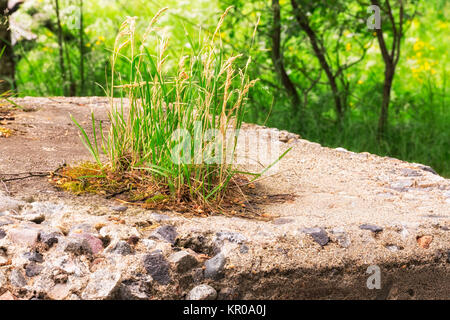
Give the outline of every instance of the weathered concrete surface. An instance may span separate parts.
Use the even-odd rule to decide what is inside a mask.
[[[424,166],[364,153],[357,154],[341,149],[329,149],[277,130],[247,125],[247,129],[266,134],[280,134],[276,145],[282,149],[293,148],[281,162],[277,172],[272,172],[257,183],[257,191],[269,195],[292,194],[296,197],[289,201],[262,205],[260,210],[277,218],[267,222],[235,217],[213,216],[206,218],[187,218],[175,213],[146,211],[136,207],[119,208],[120,204],[97,196],[75,196],[59,191],[50,185],[44,176],[0,183],[0,296],[28,299],[33,297],[53,299],[184,299],[195,287],[205,284],[216,290],[218,299],[430,299],[450,297],[450,181],[432,173]],[[65,98],[28,98],[15,101],[32,112],[16,112],[14,121],[3,125],[16,130],[11,138],[0,138],[0,178],[9,179],[11,174],[54,170],[64,161],[68,163],[91,159],[78,137],[78,133],[69,117],[69,113],[89,128],[91,108],[101,120],[107,120],[107,100],[100,98],[69,99]],[[366,283],[370,275],[365,272],[370,265],[378,265],[381,270],[381,289],[368,289]]]

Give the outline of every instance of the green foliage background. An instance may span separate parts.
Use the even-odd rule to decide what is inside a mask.
[[[286,70],[298,90],[301,102],[296,112],[277,76],[271,58],[270,26],[271,22],[271,1],[189,0],[180,1],[170,0],[155,1],[141,0],[103,0],[99,1],[84,1],[84,26],[86,85],[85,95],[103,95],[108,82],[106,75],[110,73],[109,61],[116,34],[122,21],[128,16],[140,16],[138,27],[143,32],[149,20],[158,9],[167,6],[171,11],[160,20],[161,28],[171,36],[170,50],[177,58],[189,46],[184,35],[187,29],[191,34],[201,30],[213,30],[218,18],[226,7],[234,5],[223,29],[224,45],[230,53],[242,52],[253,57],[252,77],[262,79],[251,92],[245,120],[298,133],[304,138],[331,147],[343,147],[356,152],[365,151],[429,165],[444,176],[450,177],[450,115],[447,87],[449,68],[450,23],[446,19],[450,13],[450,2],[443,0],[419,1],[416,17],[406,23],[407,29],[402,45],[401,57],[394,81],[390,110],[388,136],[382,141],[376,141],[376,131],[382,92],[384,67],[378,46],[372,31],[367,29],[365,20],[352,19],[347,15],[339,15],[329,7],[322,9],[311,16],[312,25],[323,34],[324,45],[331,50],[331,62],[335,63],[337,58],[351,62],[362,56],[361,43],[367,51],[362,61],[343,72],[343,80],[348,86],[347,107],[342,122],[337,122],[331,93],[305,35],[295,24],[289,0],[281,0],[282,48]],[[16,76],[19,96],[63,95],[58,58],[57,34],[47,26],[56,21],[51,0],[30,0],[14,15],[14,19],[38,36],[36,41],[21,41],[14,47],[18,60]],[[69,22],[78,3],[74,0],[61,0],[63,28],[66,37],[66,62],[70,67],[77,95],[81,94],[79,82],[79,54],[77,38],[78,30],[73,30]],[[357,1],[348,1],[344,4],[349,14],[362,14]],[[253,27],[259,16],[261,20],[254,49],[250,49]],[[129,69],[125,63],[116,68],[123,77],[128,77]],[[342,34],[341,42],[337,41],[340,30]],[[338,6],[340,1],[329,1]],[[313,85],[312,81],[317,79],[318,83]]]

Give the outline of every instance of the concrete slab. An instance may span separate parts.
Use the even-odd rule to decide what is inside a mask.
[[[183,299],[196,285],[207,284],[217,290],[219,298],[270,299],[449,299],[450,292],[450,180],[434,174],[424,166],[365,153],[353,153],[341,148],[331,149],[293,136],[289,138],[278,130],[245,124],[240,151],[250,147],[249,158],[258,156],[251,147],[257,144],[252,134],[256,133],[281,152],[293,148],[274,170],[270,171],[255,185],[259,193],[269,195],[291,194],[295,196],[286,201],[262,204],[259,210],[275,219],[264,221],[237,217],[211,216],[207,218],[188,218],[173,212],[153,212],[134,207],[122,212],[111,210],[118,203],[98,196],[76,196],[54,189],[43,175],[20,180],[10,180],[1,185],[5,204],[21,199],[25,204],[14,213],[7,210],[0,214],[0,227],[8,236],[0,240],[0,245],[8,248],[4,260],[12,263],[0,267],[7,274],[11,269],[24,267],[25,263],[19,256],[23,248],[8,240],[10,229],[30,228],[30,222],[16,217],[29,214],[38,203],[46,203],[45,221],[31,224],[41,232],[54,228],[63,233],[78,224],[87,224],[97,230],[106,247],[115,246],[120,239],[133,244],[133,254],[122,256],[106,250],[90,259],[87,271],[69,274],[69,281],[74,287],[65,288],[65,297],[89,297],[84,290],[90,274],[99,268],[107,269],[122,281],[122,287],[112,286],[115,292],[105,292],[104,297],[128,298],[146,295],[161,299]],[[29,110],[15,112],[15,119],[4,125],[15,131],[10,138],[0,138],[0,178],[5,180],[35,172],[53,171],[61,164],[90,159],[69,116],[71,114],[88,128],[92,109],[98,119],[107,122],[108,100],[103,98],[23,98],[15,101]],[[187,249],[203,266],[179,273],[176,266],[165,261],[175,252]],[[175,244],[150,238],[155,227],[171,225],[177,231]],[[56,257],[60,255],[58,245],[43,252],[45,266],[51,271],[58,263]],[[45,267],[40,284],[43,297],[57,284],[51,279],[45,280]],[[154,270],[154,274],[164,273],[164,285],[155,280],[144,270]],[[371,288],[374,278],[378,266],[380,271],[380,288]],[[7,284],[0,288],[0,295],[6,291],[22,295]],[[15,219],[15,223],[1,225],[1,218]],[[105,226],[115,234],[106,237],[101,231]],[[72,257],[74,265],[81,263],[84,257]],[[36,288],[29,284],[28,298]],[[130,234],[139,239],[132,242]]]

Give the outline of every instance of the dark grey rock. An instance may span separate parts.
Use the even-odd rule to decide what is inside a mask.
[[[0,239],[1,239],[5,238],[6,234],[6,232],[4,230],[0,229]]]
[[[41,253],[35,251],[31,252],[28,252],[23,255],[30,261],[41,263],[43,262],[43,255]]]
[[[240,253],[245,254],[247,254],[249,251],[249,247],[247,245],[243,244],[241,244],[239,248]]]
[[[124,212],[128,210],[128,207],[124,206],[115,206],[111,207],[111,210],[117,212]]]
[[[437,175],[439,174],[432,168],[428,166],[419,166],[420,169],[434,174]]]
[[[203,281],[204,277],[204,272],[203,268],[195,268],[192,272],[192,278],[194,283],[198,283],[202,281]]]
[[[215,300],[217,297],[217,291],[212,287],[206,284],[202,284],[193,288],[188,294],[186,297],[186,300]]]
[[[20,288],[24,287],[27,283],[27,282],[22,272],[18,269],[13,269],[10,274],[9,278],[11,285],[15,287]]]
[[[42,232],[40,235],[40,241],[45,244],[50,248],[55,244],[58,243],[59,240],[63,235],[57,232],[52,232],[48,233]]]
[[[204,275],[206,278],[217,279],[221,277],[222,276],[222,272],[226,263],[226,259],[224,255],[221,253],[217,254],[217,255],[210,259],[205,262],[205,266]]]
[[[362,226],[361,224],[359,228],[363,230],[367,230],[371,231],[375,233],[382,232],[383,230],[383,228],[375,225],[367,224],[363,224]]]
[[[38,275],[42,272],[43,268],[43,266],[39,265],[34,262],[32,262],[28,264],[25,269],[26,275],[28,277],[33,277]]]
[[[127,242],[122,240],[117,243],[113,250],[114,253],[122,255],[129,255],[134,253],[134,251],[132,247]]]
[[[198,262],[196,258],[191,254],[186,251],[180,251],[174,253],[170,256],[168,260],[172,264],[177,272],[182,273],[186,272],[190,270],[198,265]]]
[[[67,243],[66,243],[64,251],[72,253],[75,255],[88,255],[92,254],[92,250],[87,240],[83,238],[67,238]]]
[[[231,242],[237,243],[239,244],[244,242],[247,240],[245,236],[240,233],[224,231],[225,232],[220,232],[216,233],[216,240],[218,241],[222,241],[227,240]]]
[[[170,283],[171,279],[169,272],[169,264],[164,257],[160,250],[156,250],[149,254],[144,257],[144,266],[148,274],[150,274],[154,280],[161,284],[166,285]]]
[[[177,235],[176,228],[170,225],[167,225],[157,228],[151,237],[166,241],[172,244],[174,244],[176,240]]]
[[[450,263],[450,250],[448,250],[447,255],[447,263]]]
[[[322,246],[325,246],[329,241],[330,240],[328,235],[326,231],[324,229],[320,228],[306,228],[301,230],[302,232],[307,234],[311,236],[315,242]]]

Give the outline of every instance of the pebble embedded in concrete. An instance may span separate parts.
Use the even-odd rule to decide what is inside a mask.
[[[196,266],[197,266],[198,262],[197,260],[193,255],[186,251],[180,251],[173,253],[168,259],[169,262],[174,265],[176,271],[180,273],[183,273],[188,271],[192,269]]]
[[[145,269],[149,275],[151,275],[154,280],[163,285],[170,284],[171,278],[169,271],[169,265],[167,261],[163,255],[161,251],[157,250],[145,256],[143,261]]]
[[[206,278],[217,279],[221,277],[222,276],[222,272],[226,263],[226,259],[223,253],[220,253],[205,262],[205,268],[204,275]]]
[[[305,233],[311,236],[316,243],[317,243],[322,247],[329,243],[329,237],[326,231],[322,228],[303,228],[305,229],[301,229],[301,232]]]
[[[367,224],[361,224],[359,228],[363,230],[368,230],[373,232],[374,233],[378,233],[383,231],[383,228],[375,225]]]
[[[202,284],[193,288],[188,294],[186,297],[186,300],[215,300],[217,297],[217,291],[212,287],[206,284]]]

